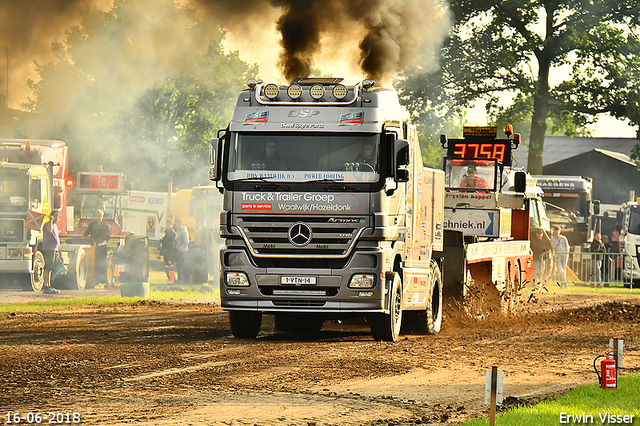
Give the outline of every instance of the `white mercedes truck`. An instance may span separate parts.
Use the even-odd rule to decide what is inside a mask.
[[[302,78],[288,85],[264,84],[253,79],[238,97],[231,123],[211,141],[210,176],[224,195],[219,232],[226,242],[220,253],[220,291],[222,308],[229,312],[231,330],[236,337],[253,338],[259,333],[263,315],[274,315],[276,330],[319,332],[325,320],[357,316],[367,318],[375,340],[397,341],[403,321],[412,325],[412,329],[432,335],[440,330],[442,318],[442,268],[444,201],[444,171],[424,167],[414,127],[404,123],[396,91],[376,87],[371,79],[347,87],[340,78]]]

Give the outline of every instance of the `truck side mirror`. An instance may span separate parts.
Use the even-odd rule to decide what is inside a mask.
[[[410,162],[410,155],[409,144],[407,140],[399,139],[394,142],[394,162],[393,166],[394,176],[394,180],[397,182],[407,182],[409,179],[409,171],[407,168]]]
[[[211,165],[210,169],[209,178],[212,181],[218,181],[220,178],[220,162],[218,157],[220,150],[220,139],[216,137],[211,139],[210,144],[210,156],[209,160]]]
[[[54,188],[53,201],[53,209],[58,210],[62,208],[62,195],[63,189],[59,186],[55,186]]]
[[[519,192],[522,193],[526,191],[526,173],[524,172],[516,172],[514,178],[514,188],[515,192]]]
[[[593,206],[594,214],[596,215],[600,214],[600,200],[593,200]]]

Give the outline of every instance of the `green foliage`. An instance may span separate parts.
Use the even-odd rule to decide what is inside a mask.
[[[170,181],[181,187],[207,183],[208,142],[218,129],[226,127],[237,94],[248,77],[257,75],[257,66],[250,67],[239,58],[237,52],[225,53],[222,46],[224,33],[199,20],[192,9],[177,6],[173,0],[116,0],[111,10],[87,9],[81,25],[70,29],[65,40],[53,45],[55,60],[46,64],[36,64],[41,81],[29,83],[35,95],[24,105],[30,110],[39,114],[41,126],[36,137],[65,140],[70,147],[71,171],[94,170],[101,164],[105,170],[124,172],[136,189],[165,190]]]
[[[398,84],[406,106],[415,120],[427,126],[457,116],[481,99],[486,101],[489,115],[496,124],[529,122],[529,126],[522,126],[520,133],[530,136],[535,148],[530,151],[529,170],[540,174],[545,133],[572,135],[586,135],[585,126],[594,121],[596,114],[606,113],[618,118],[628,118],[633,125],[640,125],[640,97],[637,88],[640,83],[640,4],[626,0],[611,0],[599,2],[568,0],[560,2],[511,0],[501,2],[454,0],[449,2],[456,21],[441,51],[438,71],[409,71]],[[569,78],[560,79],[566,70],[572,70]]]

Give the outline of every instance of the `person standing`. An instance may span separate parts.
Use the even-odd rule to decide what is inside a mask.
[[[49,221],[43,225],[43,241],[41,250],[45,260],[44,273],[44,281],[43,294],[56,294],[60,292],[51,286],[51,273],[54,267],[56,254],[60,246],[59,233],[57,223],[59,216],[59,210],[53,210],[49,215]]]
[[[166,219],[166,224],[165,233],[163,237],[160,241],[161,250],[160,251],[164,258],[164,268],[169,282],[173,282],[171,271],[175,272],[175,257],[176,237],[176,233],[173,227],[174,222],[173,217]]]
[[[531,249],[533,253],[533,271],[534,285],[541,286],[547,277],[545,273],[547,269],[546,266],[550,258],[550,253],[552,250],[549,237],[545,234],[544,230],[540,228],[536,228],[534,232],[534,237],[531,241]]]
[[[561,230],[559,226],[553,226],[553,235],[551,239],[551,246],[555,253],[555,265],[558,279],[562,288],[568,288],[568,284],[566,278],[566,272],[568,260],[569,250],[570,247],[567,238],[561,234]]]
[[[108,271],[107,254],[107,243],[111,235],[111,233],[109,225],[103,221],[104,213],[102,210],[96,210],[96,220],[90,223],[85,232],[83,237],[90,237],[94,243],[95,247],[94,266],[95,284],[107,284],[108,280],[107,269]]]
[[[183,223],[181,218],[176,217],[174,221],[174,229],[176,233],[175,260],[178,277],[178,281],[183,284],[187,283],[189,281],[188,276],[188,260],[187,256],[189,244],[189,236],[187,227]]]
[[[600,233],[596,233],[590,247],[590,252],[593,253],[592,256],[593,273],[592,276],[595,283],[601,283],[602,281],[603,257],[602,253],[606,252],[605,246],[602,240],[602,237]]]

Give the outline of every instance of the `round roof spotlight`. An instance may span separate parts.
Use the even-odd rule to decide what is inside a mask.
[[[257,81],[253,78],[250,78],[247,83],[248,87],[253,90],[256,86],[257,85]]]
[[[287,93],[290,98],[294,100],[296,100],[300,98],[302,94],[302,87],[296,84],[293,84],[287,88]]]
[[[324,95],[325,94],[325,90],[323,86],[316,84],[311,87],[309,91],[310,94],[313,99],[317,100],[321,99]]]
[[[333,95],[336,99],[340,100],[344,99],[347,95],[348,91],[347,87],[341,84],[337,84],[339,85],[334,86],[332,90]]]
[[[376,81],[367,79],[363,81],[363,88],[367,90],[371,88],[375,85],[375,82]]]
[[[272,83],[267,85],[264,88],[264,95],[268,98],[272,100],[273,100],[277,97],[279,93],[279,89],[277,85]]]

